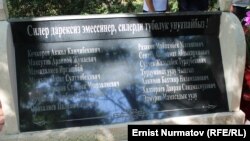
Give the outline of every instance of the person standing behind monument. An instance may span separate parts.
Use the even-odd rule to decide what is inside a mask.
[[[249,6],[250,6],[250,0],[232,0],[232,3],[230,11],[234,13],[239,19],[242,23],[244,17],[246,17],[246,12],[250,10],[246,8]],[[242,24],[244,24],[243,22]]]
[[[143,12],[165,12],[169,9],[167,8],[168,6],[168,0],[144,0],[143,8]]]
[[[209,0],[178,0],[178,3],[179,11],[204,11],[208,10],[209,2]]]
[[[0,132],[1,132],[4,125],[4,117],[2,107],[1,100],[0,103]]]

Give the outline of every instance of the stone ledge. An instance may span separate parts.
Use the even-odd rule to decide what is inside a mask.
[[[178,125],[183,124],[187,125],[194,124],[198,125],[221,124],[244,124],[245,114],[241,111],[236,112],[229,112],[209,114],[202,115],[188,116],[171,118],[159,120],[153,120],[137,122],[123,124],[119,124],[104,126],[95,126],[81,127],[69,128],[53,130],[40,131],[34,132],[29,132],[12,135],[8,135],[0,136],[0,141],[34,141],[32,140],[41,141],[122,141],[127,140],[127,124],[145,124],[160,125],[173,124]]]

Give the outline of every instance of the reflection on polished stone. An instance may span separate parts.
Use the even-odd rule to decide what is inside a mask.
[[[146,39],[112,40],[106,41],[105,46],[101,45],[100,41],[84,41],[85,46],[93,46],[102,48],[100,53],[75,55],[61,55],[60,58],[54,55],[49,59],[45,59],[38,57],[26,58],[28,71],[23,71],[21,76],[29,86],[26,86],[22,83],[18,84],[23,87],[22,93],[28,93],[27,97],[24,95],[20,97],[21,118],[21,123],[26,123],[21,128],[34,127],[38,129],[47,127],[51,128],[55,127],[81,126],[101,124],[107,124],[141,120],[155,119],[190,114],[206,113],[223,111],[227,110],[226,103],[221,99],[217,93],[222,93],[216,80],[217,76],[212,75],[213,67],[219,65],[216,61],[213,65],[206,62],[211,62],[212,52],[208,47],[201,47],[189,48],[181,56],[177,56],[178,52],[184,48],[177,48],[165,49],[157,48],[145,51],[138,50],[138,44],[145,44],[151,40],[154,42],[164,42],[168,44],[163,37],[154,39]],[[69,45],[75,48],[84,43],[80,42],[74,43],[64,43],[59,46],[61,50],[65,50]],[[208,39],[201,36],[194,36],[191,41],[207,42]],[[95,57],[94,62],[81,62],[81,58],[85,58],[90,56]],[[169,50],[176,52],[176,56],[163,55]],[[167,38],[173,40],[186,41],[184,37]],[[54,48],[46,44],[46,50],[50,51]],[[146,54],[152,54],[149,58]],[[140,59],[140,55],[146,56]],[[31,52],[35,52],[35,50],[30,49]],[[27,116],[31,117],[27,121]],[[109,47],[115,46],[114,49]],[[33,123],[28,122],[31,120]],[[167,63],[163,62],[170,61]]]

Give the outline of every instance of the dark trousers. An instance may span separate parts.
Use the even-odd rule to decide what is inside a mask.
[[[234,6],[233,8],[233,12],[239,19],[244,26],[245,23],[243,19],[246,17],[246,12],[250,10],[246,8],[248,7],[242,7]]]
[[[155,11],[158,13],[163,13],[167,11],[167,10],[163,11]],[[148,11],[144,10],[143,9],[143,13],[148,13]]]
[[[179,11],[204,11],[208,10],[209,0],[178,0],[179,6]]]

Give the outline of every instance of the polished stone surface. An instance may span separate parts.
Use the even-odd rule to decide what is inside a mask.
[[[189,13],[191,14],[152,15],[133,17],[85,19],[54,21],[23,21],[11,23],[12,29],[17,34],[13,34],[17,66],[17,80],[19,101],[20,123],[20,131],[31,131],[79,126],[104,125],[146,120],[160,119],[179,116],[223,112],[228,111],[228,107],[221,53],[218,32],[221,13]]]

